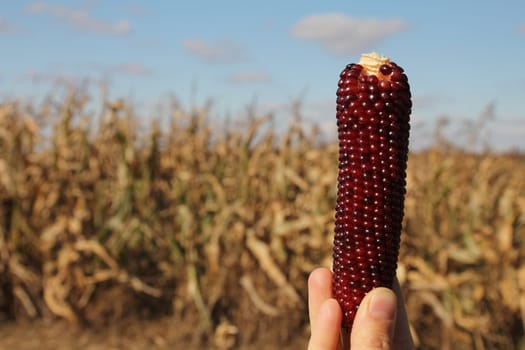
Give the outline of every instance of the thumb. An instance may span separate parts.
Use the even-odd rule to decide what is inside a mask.
[[[351,350],[392,350],[393,341],[397,308],[397,300],[395,294],[390,289],[384,288],[376,288],[367,294],[360,305],[354,321],[351,336]]]

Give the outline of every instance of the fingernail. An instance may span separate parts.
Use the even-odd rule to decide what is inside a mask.
[[[378,288],[371,293],[373,293],[370,302],[368,310],[370,315],[375,318],[389,321],[394,320],[396,312],[396,305],[397,301],[394,293],[388,289],[384,288]]]

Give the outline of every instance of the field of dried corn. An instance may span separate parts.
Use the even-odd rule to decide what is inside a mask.
[[[77,90],[60,99],[49,98],[37,105],[13,101],[0,102],[0,347],[24,349],[31,337],[38,337],[39,349],[61,348],[56,341],[65,334],[50,324],[76,331],[74,337],[87,349],[110,348],[103,333],[111,328],[112,349],[168,349],[184,343],[185,348],[304,348],[309,333],[306,306],[308,274],[317,266],[330,266],[337,168],[337,144],[322,139],[315,128],[307,128],[294,117],[286,132],[275,132],[271,118],[247,113],[245,125],[211,127],[208,107],[183,110],[174,102],[163,117],[170,122],[140,128],[132,107],[123,101],[105,102],[100,118],[94,119],[88,108],[91,99]],[[426,151],[410,154],[405,218],[398,276],[404,291],[413,333],[419,349],[525,349],[525,154],[469,153],[441,144]],[[115,343],[119,334],[134,344]],[[91,334],[101,346],[89,347]]]

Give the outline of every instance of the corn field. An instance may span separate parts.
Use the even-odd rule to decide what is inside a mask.
[[[186,324],[192,331],[183,333],[187,348],[263,348],[262,341],[270,348],[305,348],[309,333],[306,304],[308,275],[316,266],[330,266],[337,170],[337,143],[323,139],[315,127],[305,127],[297,115],[283,133],[275,132],[272,117],[247,112],[245,124],[212,128],[209,105],[185,110],[174,102],[164,116],[168,123],[155,122],[143,129],[132,106],[124,101],[104,101],[100,119],[95,119],[88,108],[92,100],[87,94],[75,90],[62,98],[49,98],[38,104],[7,101],[0,103],[0,327],[17,322],[60,321],[82,329],[98,329],[132,318],[152,321],[169,318]],[[416,344],[419,349],[525,349],[525,154],[469,153],[443,143],[428,150],[410,154],[404,227],[398,271]]]

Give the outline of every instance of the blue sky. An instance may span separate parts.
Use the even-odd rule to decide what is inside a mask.
[[[358,61],[360,53],[376,51],[388,56],[405,68],[410,80],[414,100],[412,141],[415,146],[427,145],[438,120],[448,120],[445,136],[464,143],[469,130],[482,115],[491,116],[480,135],[496,149],[520,148],[525,151],[525,113],[522,105],[525,95],[525,4],[522,0],[496,1],[447,0],[441,1],[359,1],[328,0],[204,1],[16,1],[0,0],[0,40],[1,44],[0,93],[2,97],[37,97],[53,89],[57,82],[77,82],[86,79],[94,83],[109,79],[112,96],[130,97],[142,108],[149,109],[172,93],[185,105],[213,100],[213,114],[219,123],[226,116],[241,118],[247,106],[254,103],[258,111],[276,113],[276,121],[287,125],[291,103],[302,98],[304,119],[319,124],[328,135],[335,136],[335,91],[339,73],[347,63]]]

